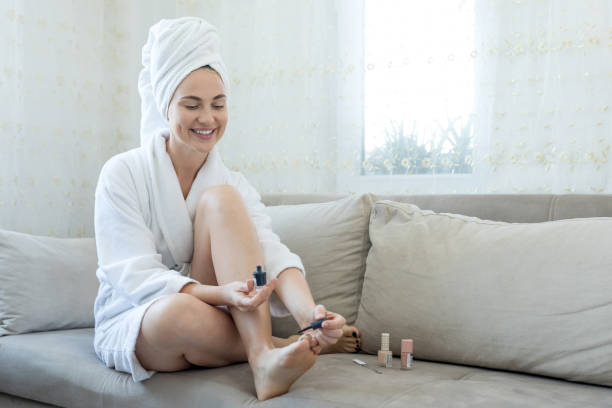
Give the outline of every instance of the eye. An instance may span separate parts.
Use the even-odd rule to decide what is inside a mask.
[[[226,106],[222,105],[215,105],[214,108],[218,109],[222,109]]]
[[[193,106],[185,105],[186,108],[192,110],[193,110],[198,108],[197,104],[196,106]]]

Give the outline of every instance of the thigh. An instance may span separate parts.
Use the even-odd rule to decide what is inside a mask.
[[[239,335],[231,317],[226,313],[218,308],[207,304],[188,294],[177,293],[160,298],[150,306],[144,314],[136,344],[136,355],[141,365],[146,369],[160,371],[176,371],[188,368],[192,363],[204,366],[220,366],[239,361],[244,361],[244,349]]]

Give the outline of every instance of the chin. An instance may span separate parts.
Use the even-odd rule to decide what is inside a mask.
[[[192,145],[192,147],[195,151],[196,150],[202,154],[208,154],[213,149],[216,144],[216,143],[212,144],[208,144],[207,146],[197,145]]]

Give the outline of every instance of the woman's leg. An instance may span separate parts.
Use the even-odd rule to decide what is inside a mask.
[[[201,233],[208,229],[202,225],[206,220],[206,215],[199,212],[196,215],[194,230],[194,253],[191,268],[191,277],[206,285],[218,285],[216,276],[210,237],[209,233]],[[359,350],[360,346],[360,332],[355,326],[344,326],[343,330],[344,334],[337,343],[322,350],[320,354],[339,353],[353,353]],[[299,340],[300,335],[293,335],[286,339],[272,336],[272,342],[277,347],[284,347]],[[220,263],[224,259],[232,259],[233,246],[227,252],[216,257],[220,258],[216,263]],[[247,236],[253,232],[249,230],[250,222],[246,226],[242,226],[247,230],[237,232],[241,236]],[[257,259],[262,261],[256,264],[263,265],[263,257],[258,249]],[[252,268],[251,272],[256,269]]]
[[[143,368],[160,371],[174,371],[186,369],[192,364],[210,367],[216,367],[246,361],[246,355],[242,342],[231,317],[225,312],[216,307],[207,304],[188,294],[177,293],[158,299],[145,311],[136,345],[136,354]]]
[[[179,293],[156,300],[147,310],[143,318],[136,346],[136,354],[143,368],[160,371],[175,371],[188,368],[191,364],[210,367],[215,367],[248,360],[246,350],[232,317],[219,308],[207,304],[189,295]],[[199,208],[199,214],[208,213],[208,217],[197,215],[194,237],[194,253],[191,271],[193,278],[206,285],[218,285],[212,261],[210,234],[209,227],[202,222],[205,218],[215,218],[202,204]],[[284,347],[296,341],[287,339],[271,338],[275,347]],[[262,305],[260,309],[268,309],[267,305]],[[215,193],[218,189],[208,193]]]
[[[250,278],[257,265],[264,265],[262,251],[255,228],[250,218],[240,195],[232,186],[221,185],[213,187],[205,191],[200,199],[194,224],[194,254],[192,262],[192,276],[204,284],[223,284],[233,281],[244,281]],[[316,356],[311,350],[310,341],[300,341],[281,348],[276,348],[272,339],[269,304],[268,300],[251,312],[241,312],[234,308],[229,308],[253,372],[258,398],[265,399],[286,392],[292,383],[315,363]]]

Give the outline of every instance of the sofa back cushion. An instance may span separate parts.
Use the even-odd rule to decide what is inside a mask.
[[[401,338],[413,338],[415,358],[524,372],[583,382],[612,386],[612,219],[603,217],[572,219],[535,223],[511,223],[485,220],[473,217],[422,210],[414,205],[381,200],[374,205],[370,220],[370,247],[357,323],[362,333],[362,349],[373,354],[380,348],[380,332],[390,332],[393,354],[399,354]]]
[[[351,325],[356,319],[365,268],[365,260],[369,249],[368,224],[373,201],[369,194],[350,196],[332,202],[293,205],[283,205],[266,207],[266,212],[271,218],[273,231],[278,234],[281,241],[293,252],[300,256],[306,270],[306,278],[316,303],[324,305],[328,310],[341,314]],[[285,337],[295,333],[299,328],[293,316],[272,319],[273,335]]]
[[[15,334],[37,331],[90,327],[94,326],[93,304],[98,288],[98,281],[95,274],[97,266],[96,246],[93,238],[54,238],[0,230],[0,335]]]

